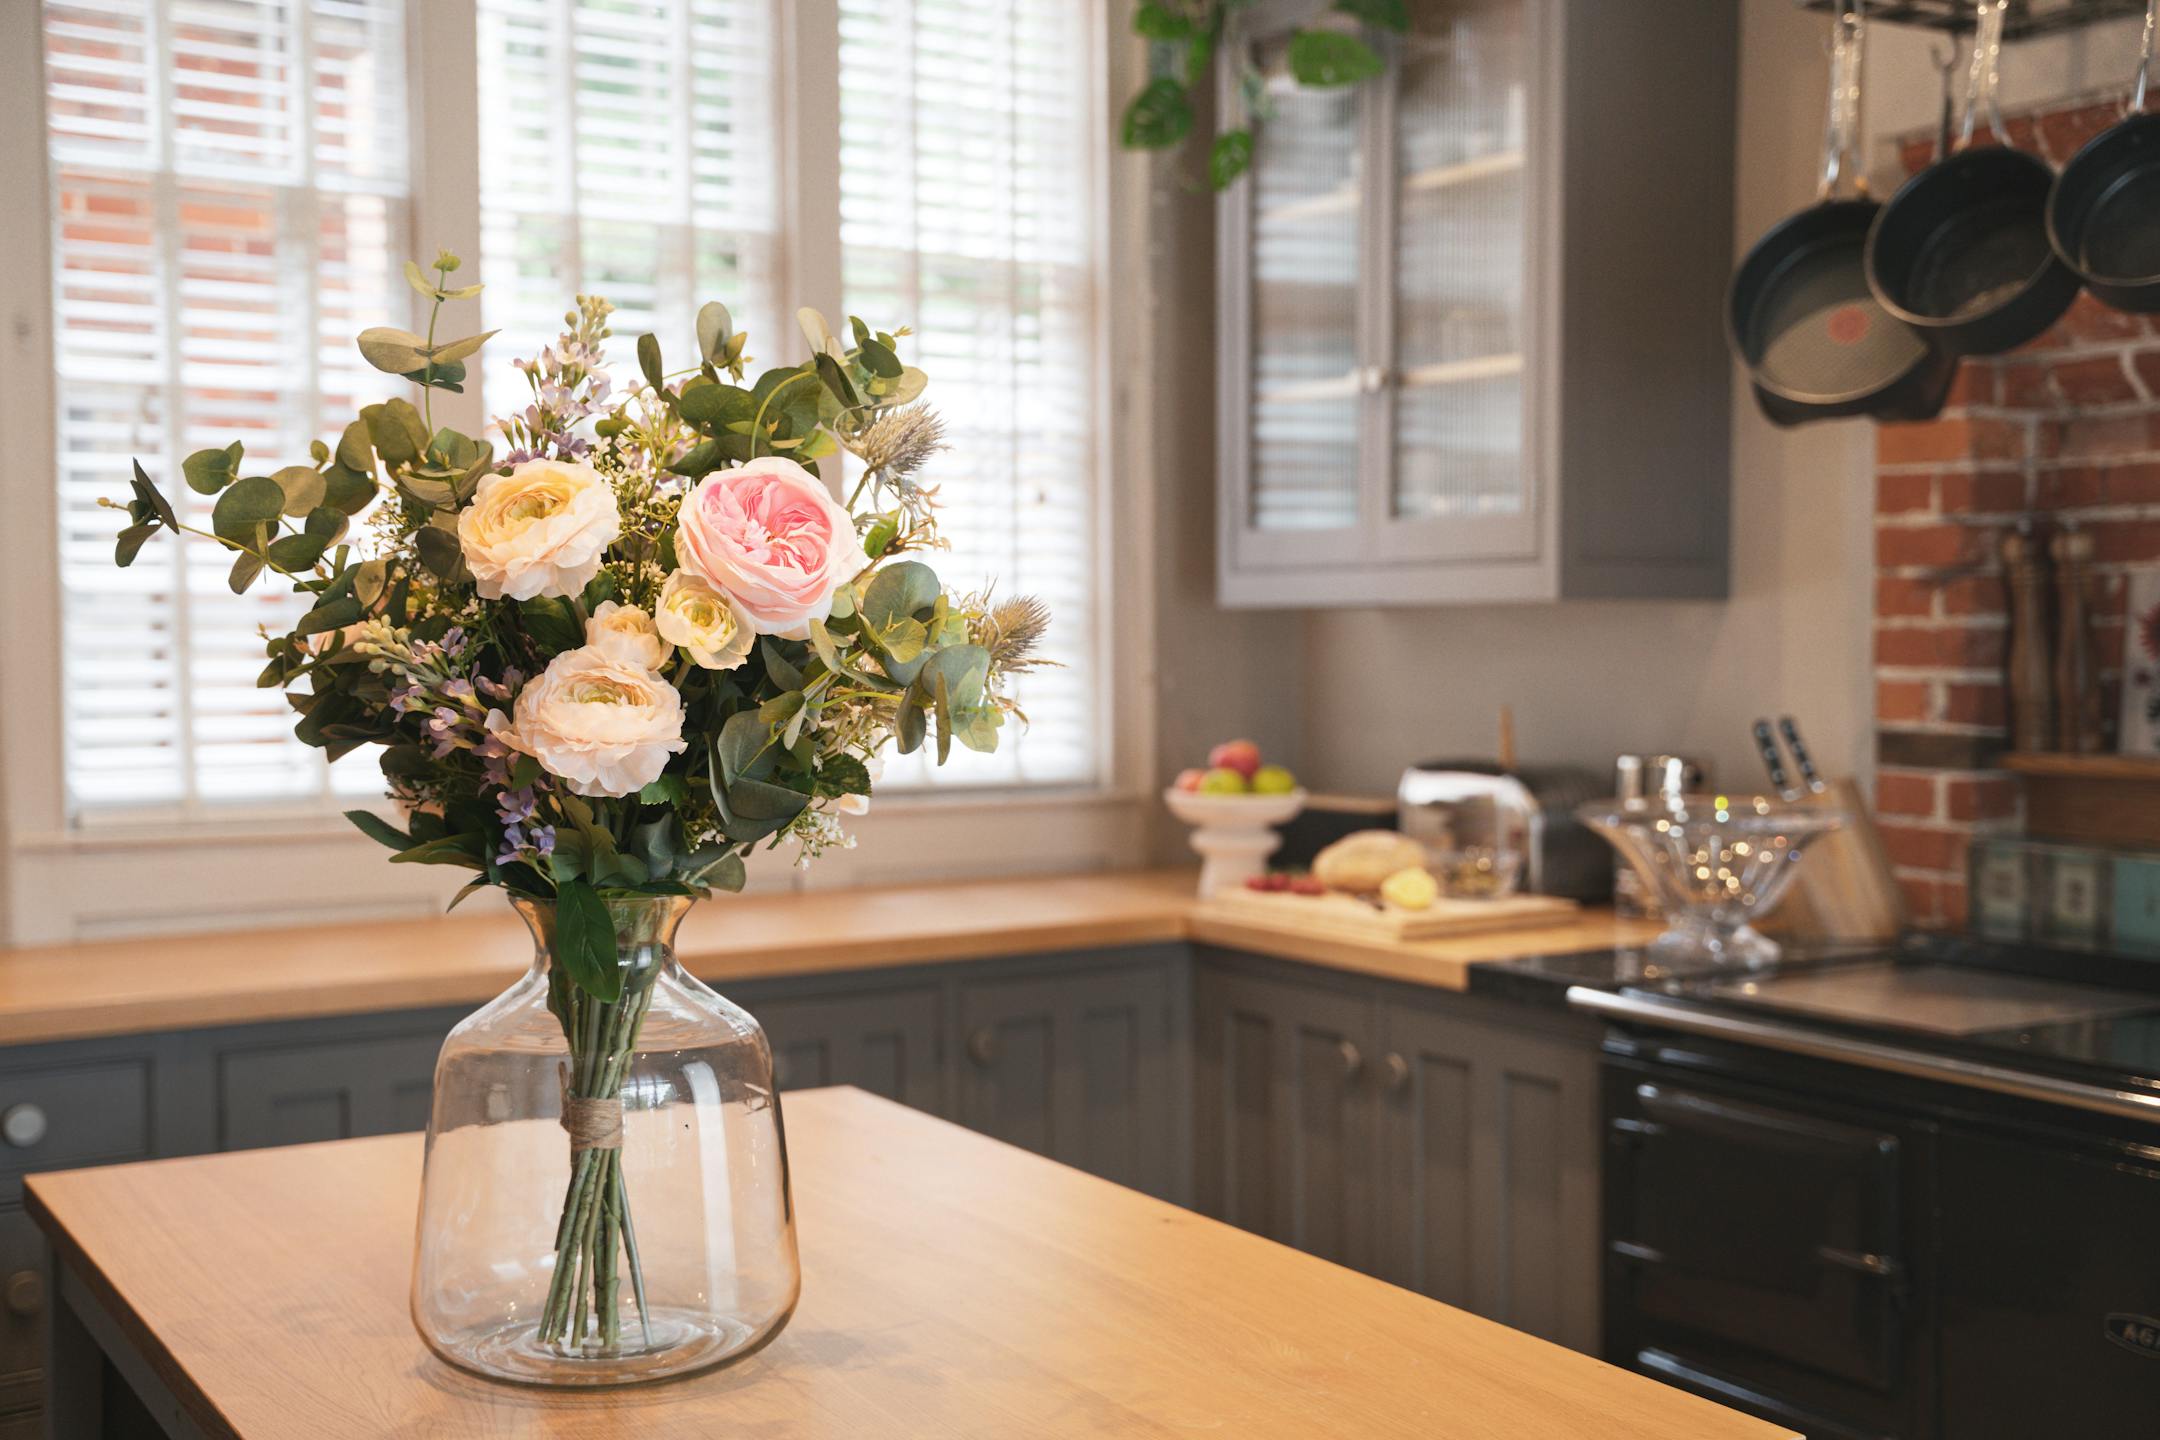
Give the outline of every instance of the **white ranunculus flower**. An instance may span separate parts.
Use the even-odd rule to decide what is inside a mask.
[[[586,626],[586,645],[600,650],[617,660],[651,670],[660,670],[669,657],[672,648],[657,632],[653,617],[642,609],[607,600],[596,607]]]
[[[587,464],[532,459],[505,474],[492,473],[480,480],[470,504],[457,517],[461,549],[482,598],[525,600],[538,596],[575,597],[598,571],[605,551],[620,535],[620,518],[614,493],[608,482]]]
[[[654,623],[660,638],[685,650],[699,667],[717,670],[733,669],[744,662],[756,638],[751,619],[733,598],[692,573],[679,570],[669,576],[655,605]]]
[[[619,660],[593,645],[557,654],[542,674],[526,684],[517,696],[510,728],[498,732],[507,745],[535,757],[546,771],[566,782],[573,792],[590,797],[620,797],[634,793],[660,776],[670,756],[688,748],[683,736],[684,712],[679,693],[654,671]]]

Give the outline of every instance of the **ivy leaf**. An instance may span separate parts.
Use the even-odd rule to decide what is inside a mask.
[[[1194,119],[1189,93],[1185,85],[1172,78],[1162,77],[1151,81],[1129,105],[1123,117],[1121,132],[1122,143],[1126,148],[1163,149],[1175,145],[1189,133]]]
[[[1381,72],[1384,66],[1380,57],[1368,44],[1358,37],[1331,30],[1300,30],[1293,36],[1289,49],[1289,65],[1299,84],[1319,88],[1331,88],[1355,85]]]
[[[1398,33],[1408,33],[1409,17],[1406,0],[1335,0],[1334,9],[1355,18],[1368,25]]]
[[[1145,0],[1135,9],[1131,27],[1134,33],[1150,40],[1172,42],[1188,40],[1196,33],[1197,27],[1192,19],[1173,10],[1158,0]]]
[[[564,967],[573,983],[606,1004],[620,1000],[623,982],[617,954],[614,925],[604,902],[592,887],[582,880],[570,879],[559,882],[556,899],[556,934],[555,957]]]
[[[1254,152],[1254,138],[1250,129],[1237,129],[1218,136],[1211,147],[1208,165],[1211,186],[1218,191],[1225,190],[1249,168]]]

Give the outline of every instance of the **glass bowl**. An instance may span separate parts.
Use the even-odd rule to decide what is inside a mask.
[[[1778,944],[1754,930],[1752,922],[1770,913],[1798,875],[1798,865],[1809,842],[1846,824],[1843,812],[1753,795],[1690,794],[1649,800],[1596,802],[1579,808],[1577,817],[1607,840],[1652,889],[1671,927],[1649,947],[1663,958],[1701,960],[1752,968],[1770,963],[1780,955]]]

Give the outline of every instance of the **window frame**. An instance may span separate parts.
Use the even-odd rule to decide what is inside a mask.
[[[0,133],[0,184],[34,204],[0,235],[0,425],[15,463],[4,486],[10,522],[0,533],[0,829],[0,940],[11,944],[407,913],[438,907],[456,886],[430,867],[393,867],[331,807],[237,807],[227,816],[187,823],[70,816],[63,770],[52,244],[41,3],[0,8],[0,93],[16,94],[22,122]],[[1112,165],[1108,96],[1146,65],[1142,48],[1118,35],[1107,0],[1080,0],[1089,6],[1095,296],[1096,390],[1105,424],[1092,458],[1097,535],[1093,607],[1104,681],[1098,702],[1100,769],[1094,782],[900,792],[848,824],[863,848],[831,854],[808,870],[787,866],[779,852],[752,869],[754,889],[816,888],[945,876],[1106,868],[1133,862],[1145,846],[1153,756],[1153,517],[1144,474],[1146,412],[1130,404],[1147,325],[1152,296],[1108,281],[1137,269],[1146,248],[1145,168]],[[780,103],[780,281],[786,302],[841,314],[838,0],[775,0]],[[480,255],[475,0],[407,0],[410,130],[409,253]],[[440,422],[479,434],[487,418],[476,390],[435,399]],[[238,879],[275,873],[275,894]]]

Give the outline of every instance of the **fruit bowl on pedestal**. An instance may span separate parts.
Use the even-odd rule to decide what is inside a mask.
[[[1203,898],[1265,873],[1266,860],[1281,844],[1275,828],[1299,814],[1307,794],[1301,788],[1279,793],[1206,793],[1172,787],[1164,792],[1165,803],[1176,818],[1194,828],[1189,842],[1203,860],[1198,892]]]

